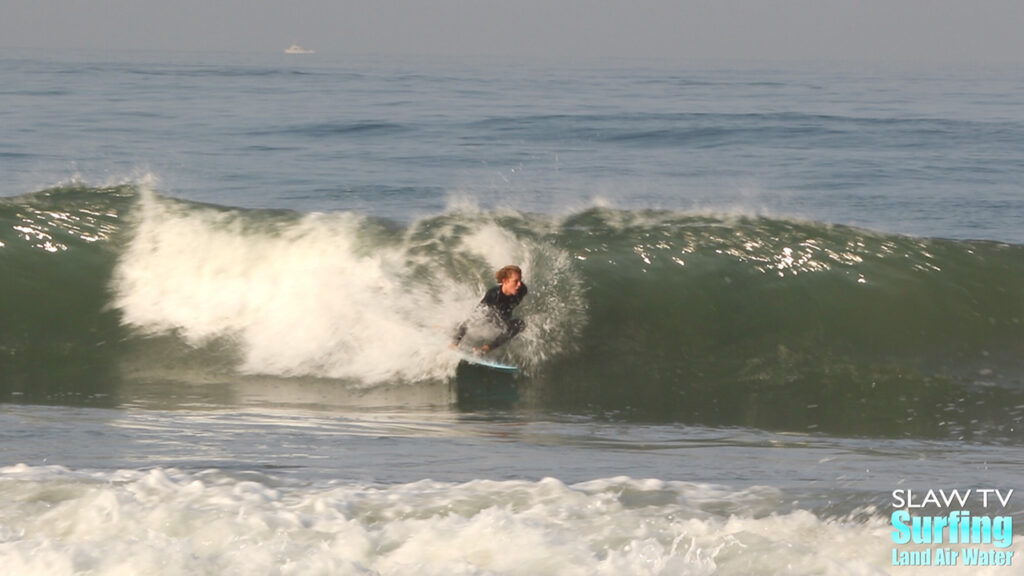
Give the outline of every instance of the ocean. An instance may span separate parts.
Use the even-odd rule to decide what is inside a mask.
[[[4,574],[688,575],[719,574],[1020,574],[1024,421],[1024,69],[732,63],[604,62],[567,64],[276,54],[6,52],[0,58],[0,562]],[[519,264],[530,293],[515,313],[527,328],[494,356],[522,368],[514,376],[460,363],[448,343],[505,264]]]

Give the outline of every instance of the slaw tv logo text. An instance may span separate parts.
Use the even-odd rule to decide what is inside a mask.
[[[976,488],[972,489],[930,489],[924,490],[900,489],[892,491],[892,507],[897,509],[891,515],[893,549],[892,566],[1012,566],[1014,552],[1010,549],[1013,539],[1013,517],[1006,513],[1014,493],[1013,489]]]

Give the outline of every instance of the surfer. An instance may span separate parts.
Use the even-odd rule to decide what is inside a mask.
[[[512,317],[512,312],[521,302],[527,294],[527,287],[522,281],[522,272],[519,266],[509,265],[502,268],[495,273],[495,277],[499,284],[488,289],[478,306],[478,310],[482,310],[485,317],[502,331],[493,341],[473,350],[478,353],[486,353],[502,345],[521,332],[525,327],[525,321]],[[453,348],[458,346],[468,330],[468,321],[464,321],[458,328],[452,343]]]

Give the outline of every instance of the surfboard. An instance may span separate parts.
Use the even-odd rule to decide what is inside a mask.
[[[517,372],[520,369],[516,366],[499,362],[491,359],[461,350],[456,350],[457,356],[463,361],[469,364],[476,365],[504,372],[511,373]]]

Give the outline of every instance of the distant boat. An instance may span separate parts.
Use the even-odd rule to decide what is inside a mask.
[[[313,54],[316,52],[313,50],[307,49],[297,44],[293,44],[283,51],[286,54]]]

